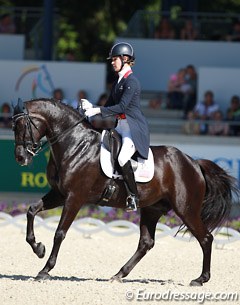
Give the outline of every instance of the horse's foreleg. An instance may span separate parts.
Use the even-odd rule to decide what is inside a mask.
[[[143,208],[141,209],[140,232],[140,237],[138,247],[135,253],[134,254],[126,264],[122,267],[118,273],[111,278],[112,282],[114,280],[121,281],[121,279],[127,276],[130,272],[136,265],[154,245],[154,241],[155,235],[156,225],[162,213],[161,211],[155,208],[150,206],[150,207]]]
[[[45,247],[41,242],[37,243],[36,243],[34,231],[34,219],[38,212],[45,210],[51,209],[61,205],[63,200],[61,196],[56,193],[52,190],[47,194],[40,200],[36,203],[31,205],[28,210],[27,215],[27,229],[26,240],[30,245],[32,247],[33,251],[39,258],[43,258],[45,254]]]
[[[26,240],[30,245],[31,246],[33,251],[39,258],[43,258],[45,254],[45,246],[41,243],[42,242],[36,243],[34,231],[33,227],[34,225],[34,219],[37,213],[42,210],[43,206],[43,201],[41,200],[36,203],[31,205],[28,210],[27,215],[27,229]]]
[[[39,272],[37,278],[36,276],[36,280],[42,280],[50,278],[49,271],[54,268],[54,267],[56,263],[57,257],[61,244],[65,237],[67,232],[78,212],[81,206],[81,204],[77,205],[76,203],[71,205],[68,201],[64,207],[62,213],[60,221],[57,229],[55,233],[53,247],[50,255],[43,269]]]

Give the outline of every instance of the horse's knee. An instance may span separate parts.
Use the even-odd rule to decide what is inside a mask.
[[[64,239],[66,235],[66,233],[62,230],[57,230],[54,237],[54,242],[59,243],[59,242],[61,243]]]
[[[153,239],[149,238],[142,238],[144,239],[140,240],[139,246],[139,250],[143,252],[144,253],[145,253],[151,249],[153,248],[155,243]]]
[[[31,218],[34,217],[35,213],[33,210],[33,208],[34,207],[30,206],[27,212],[27,218]]]
[[[41,207],[40,208],[39,204],[34,204],[30,206],[27,212],[27,218],[32,218],[40,211]]]

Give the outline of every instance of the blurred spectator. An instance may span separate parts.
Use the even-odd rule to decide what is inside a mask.
[[[208,134],[211,135],[221,135],[225,136],[229,135],[229,127],[228,123],[224,122],[223,119],[224,119],[223,116],[222,112],[219,110],[213,113],[213,115],[212,120],[215,122],[211,122],[208,127]]]
[[[175,37],[175,32],[171,24],[167,18],[165,17],[163,17],[159,23],[159,24],[156,29],[154,34],[154,38],[163,39],[174,39]]]
[[[227,120],[239,122],[239,125],[230,125],[230,135],[235,135],[233,136],[240,135],[240,97],[236,95],[233,95],[231,99],[230,106],[227,110]]]
[[[162,98],[161,94],[160,94],[154,98],[150,99],[149,102],[149,108],[154,109],[159,109],[162,105],[163,107]]]
[[[96,105],[99,106],[104,106],[107,100],[108,96],[106,93],[102,93],[99,97],[97,102]]]
[[[196,121],[194,117],[194,113],[191,111],[187,114],[187,121],[184,123],[183,128],[183,133],[190,135],[196,135],[200,133],[200,125],[198,121]]]
[[[209,120],[213,119],[213,114],[217,111],[219,110],[219,106],[214,100],[214,93],[211,91],[209,90],[205,92],[204,96],[204,100],[196,105],[193,114],[194,114],[194,118],[197,119],[205,121],[205,120]],[[200,134],[207,134],[208,130],[208,124],[204,123],[203,122],[200,126]]]
[[[12,127],[11,110],[11,109],[8,103],[4,103],[1,108],[0,125],[1,128],[10,128]]]
[[[168,85],[168,108],[173,109],[183,109],[184,104],[184,100],[188,94],[191,90],[191,86],[187,83],[185,78],[186,74],[186,70],[184,69],[180,69],[177,74],[170,75],[170,79]]]
[[[195,68],[193,65],[189,64],[186,68],[186,72],[185,77],[186,83],[189,84],[190,88],[187,93],[185,97],[183,109],[184,111],[183,117],[186,118],[188,113],[188,112],[193,110],[196,104],[197,90],[197,73]]]
[[[233,24],[233,28],[231,32],[231,34],[230,32],[228,36],[227,34],[226,40],[231,41],[240,41],[240,22],[239,20],[237,21]]]
[[[68,104],[68,102],[65,98],[64,96],[64,92],[63,89],[59,88],[55,88],[57,89],[54,89],[53,94],[53,98],[56,100],[61,102],[65,104]]]
[[[193,26],[193,24],[192,20],[188,19],[185,22],[184,27],[181,29],[180,34],[180,39],[185,40],[194,40],[198,38],[198,33],[197,29]]]
[[[9,13],[5,13],[7,14],[3,14],[0,18],[0,33],[3,34],[14,34],[16,32],[16,28],[11,16]]]
[[[76,61],[76,58],[75,51],[71,49],[68,49],[66,52],[64,59],[66,61],[72,62]]]
[[[85,90],[79,90],[77,94],[77,98],[76,99],[72,101],[71,106],[76,109],[78,109],[78,108],[80,104],[81,99],[85,99],[89,98],[87,96],[87,94]]]
[[[236,95],[235,95],[233,96],[232,97],[230,102],[230,106],[227,110],[227,119],[230,120],[234,120],[236,116],[239,117],[240,117],[240,97]]]

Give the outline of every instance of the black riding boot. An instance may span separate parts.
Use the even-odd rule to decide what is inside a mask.
[[[137,209],[138,203],[139,201],[138,197],[138,193],[134,175],[130,160],[123,166],[122,168],[121,166],[123,178],[125,183],[125,185],[127,192],[128,195],[126,201],[126,211],[130,212],[131,211],[136,211]]]

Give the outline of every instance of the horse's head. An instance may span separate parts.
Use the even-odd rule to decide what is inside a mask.
[[[14,111],[12,119],[12,127],[14,132],[15,138],[15,158],[17,162],[21,165],[27,165],[32,162],[32,158],[37,154],[41,147],[40,139],[42,138],[43,134],[43,129],[42,124],[38,118],[30,115],[28,110],[25,106],[21,99],[18,99],[18,104],[14,107]]]

